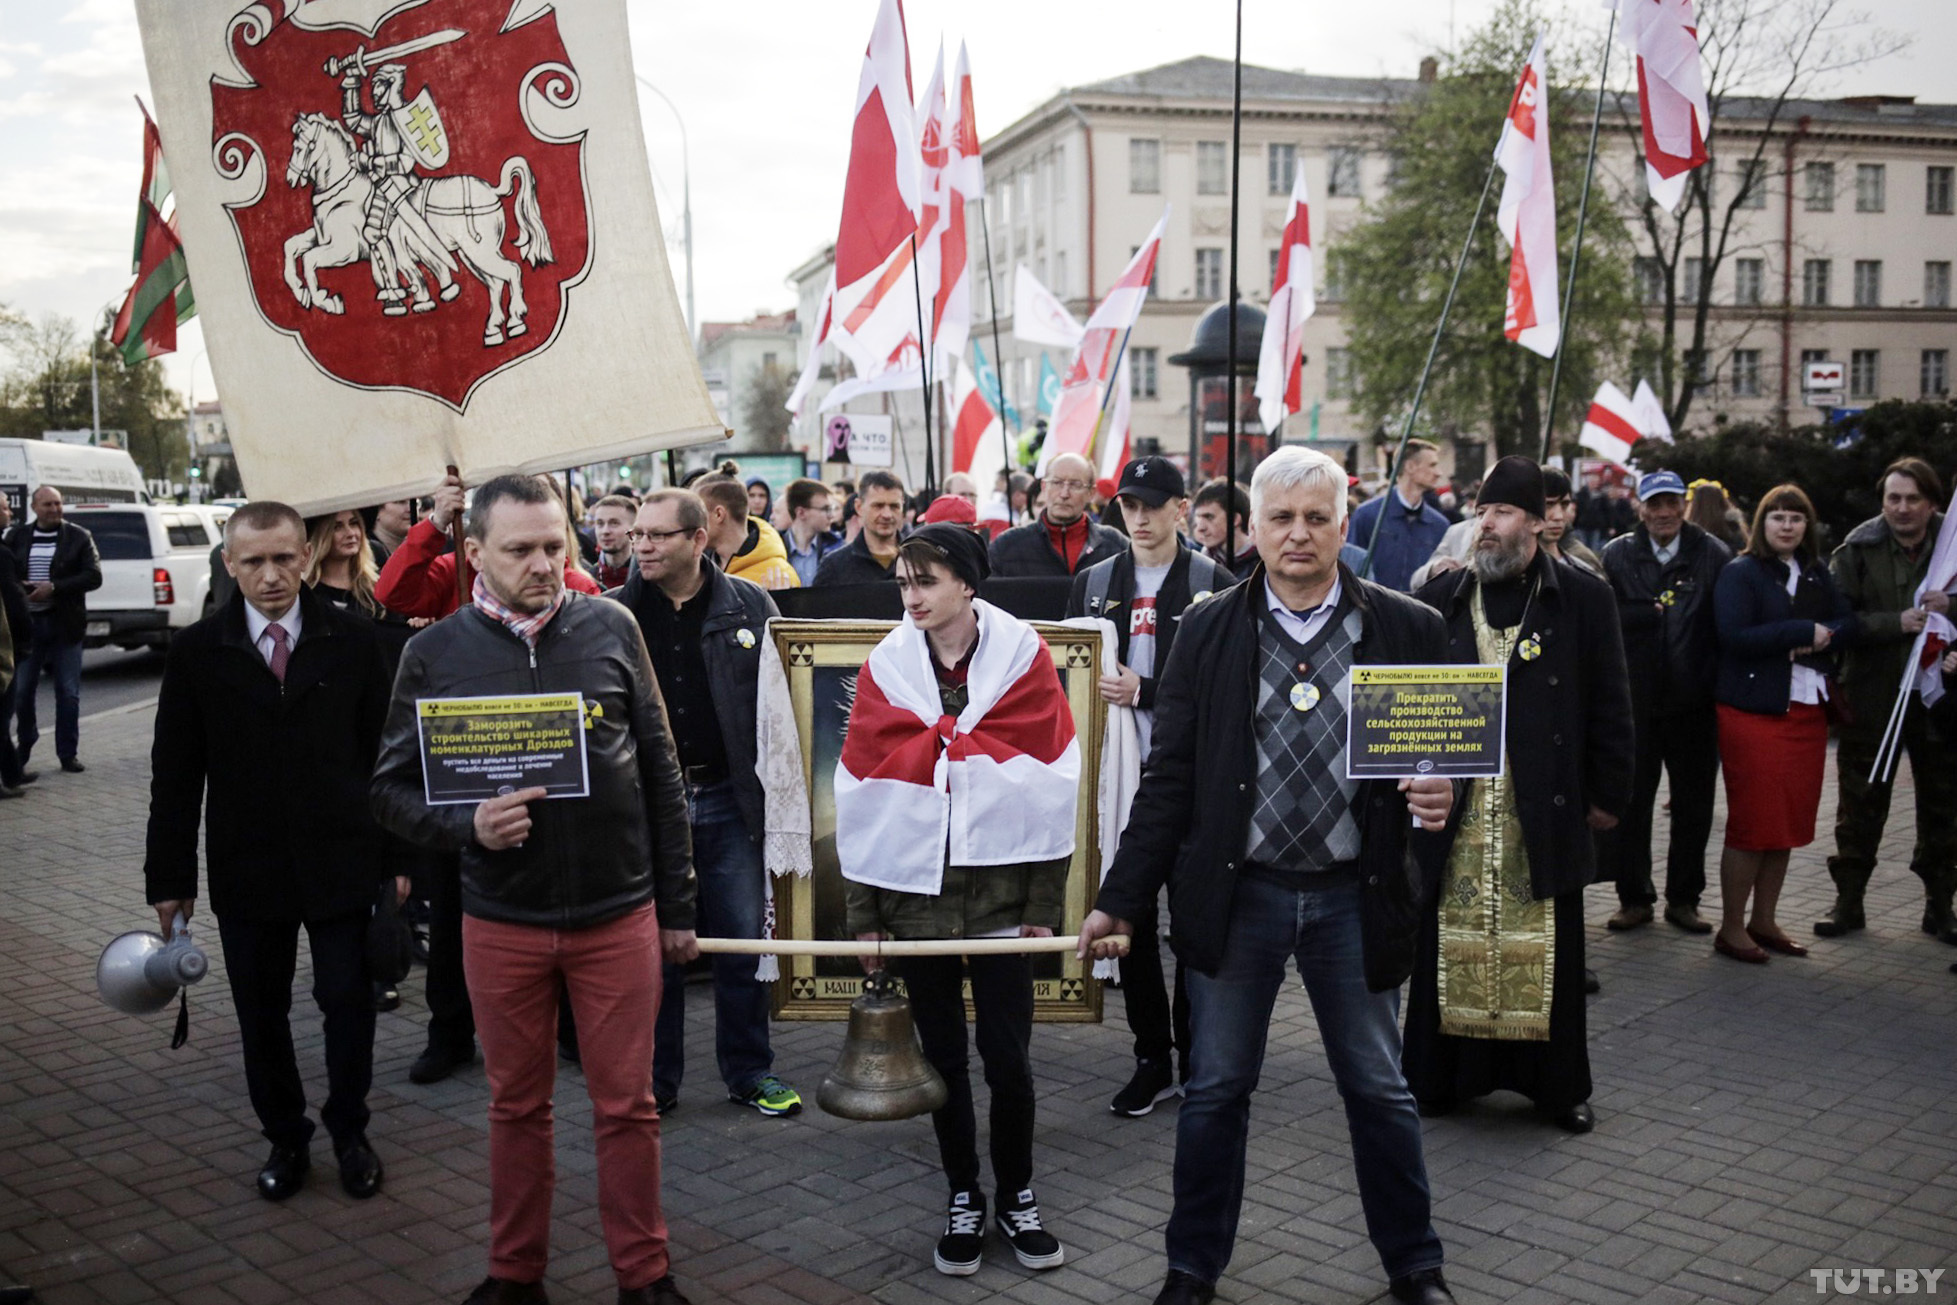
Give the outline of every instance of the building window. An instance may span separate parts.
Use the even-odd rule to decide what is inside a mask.
[[[1130,377],[1130,398],[1155,400],[1158,396],[1158,350],[1153,347],[1135,347],[1128,350]]]
[[[1033,195],[1033,203],[1035,211],[1043,211],[1047,208],[1050,185],[1051,164],[1050,158],[1041,157],[1034,172]]]
[[[1362,152],[1356,147],[1340,146],[1331,148],[1328,152],[1327,173],[1327,193],[1331,196],[1361,197],[1360,161]]]
[[[1202,195],[1222,196],[1228,193],[1228,146],[1226,142],[1214,141],[1198,141],[1197,146],[1197,194]]]
[[[1950,294],[1951,280],[1951,261],[1927,261],[1924,266],[1923,307],[1946,309],[1951,306]]]
[[[1267,148],[1267,191],[1270,196],[1288,196],[1293,188],[1296,172],[1296,144],[1272,143]]]
[[[1353,395],[1353,379],[1350,349],[1334,347],[1325,350],[1326,368],[1325,395],[1331,399],[1350,399]]]
[[[1219,248],[1198,248],[1195,252],[1195,296],[1201,300],[1212,300],[1221,298],[1223,291],[1223,250]]]
[[[1760,393],[1760,371],[1761,351],[1757,349],[1737,349],[1731,355],[1731,393],[1733,397],[1758,397]]]
[[[1926,168],[1926,213],[1934,215],[1949,215],[1953,213],[1953,173],[1957,173],[1957,169],[1947,165]]]
[[[1063,299],[1070,293],[1067,271],[1067,259],[1065,250],[1056,250],[1053,256],[1053,280],[1049,286],[1055,295]]]
[[[1065,201],[1067,190],[1066,156],[1063,146],[1056,146],[1052,153],[1053,165],[1053,199],[1056,205]]]
[[[1949,353],[1947,349],[1926,349],[1921,352],[1920,373],[1921,396],[1925,398],[1936,398],[1947,397],[1949,390]]]
[[[1272,248],[1269,252],[1269,273],[1268,282],[1274,294],[1276,288],[1281,248]]]
[[[1704,259],[1694,256],[1687,256],[1684,261],[1684,278],[1682,299],[1687,303],[1697,303],[1704,288]]]
[[[1826,307],[1829,303],[1831,261],[1826,259],[1810,259],[1805,261],[1803,272],[1803,307]]]
[[[1805,208],[1811,212],[1832,212],[1835,205],[1835,173],[1834,164],[1830,162],[1810,162],[1805,165]]]
[[[1854,303],[1857,308],[1879,308],[1881,300],[1881,278],[1882,264],[1880,260],[1857,260],[1855,264],[1854,281]]]
[[[1713,389],[1716,378],[1708,367],[1708,352],[1700,349],[1686,349],[1683,354],[1686,377],[1694,390],[1700,392],[1709,392]]]
[[[1664,270],[1658,259],[1648,256],[1636,256],[1633,265],[1633,287],[1638,302],[1645,304],[1657,304],[1664,300]]]
[[[1853,399],[1874,399],[1877,394],[1879,379],[1879,351],[1859,349],[1851,352],[1849,387],[1849,397]]]
[[[1159,248],[1150,270],[1150,278],[1148,286],[1149,295],[1159,295],[1159,282],[1162,261]],[[1140,246],[1131,246],[1130,261],[1140,252]]]
[[[1763,301],[1764,273],[1764,260],[1757,258],[1741,258],[1735,260],[1735,282],[1734,303],[1739,306],[1760,306]]]
[[[1882,164],[1858,164],[1856,170],[1856,212],[1878,213],[1886,210],[1886,167]]]
[[[1161,163],[1161,143],[1159,139],[1129,139],[1130,194],[1159,194],[1161,187],[1160,167]]]
[[[1316,298],[1325,302],[1341,302],[1344,298],[1343,280],[1344,276],[1343,260],[1336,251],[1327,251],[1323,260],[1324,277],[1322,290]]]
[[[778,354],[773,351],[765,351],[762,355],[762,368],[765,370],[774,370],[778,365]]]
[[[1762,210],[1766,207],[1767,189],[1766,164],[1761,158],[1742,162],[1739,171],[1740,198],[1737,206],[1742,209]]]

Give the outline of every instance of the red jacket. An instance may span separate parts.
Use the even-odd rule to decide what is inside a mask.
[[[426,518],[414,526],[383,567],[376,586],[376,600],[388,610],[409,618],[440,619],[457,610],[456,554],[449,552],[447,536]],[[594,596],[603,594],[596,581],[574,564],[565,565],[566,588]]]

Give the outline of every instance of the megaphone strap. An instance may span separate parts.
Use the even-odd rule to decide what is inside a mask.
[[[189,1021],[187,1001],[187,988],[179,988],[179,1011],[171,1044],[171,1050],[180,1049],[187,1041],[189,1029]]]

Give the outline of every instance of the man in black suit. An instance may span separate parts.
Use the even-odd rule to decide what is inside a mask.
[[[80,677],[86,624],[86,595],[104,583],[97,551],[91,532],[65,520],[60,490],[44,484],[32,496],[33,523],[16,526],[6,537],[26,585],[31,619],[32,653],[20,663],[16,691],[20,765],[25,766],[38,736],[36,701],[39,681],[44,666],[53,673],[56,696],[56,751],[62,770],[76,774],[85,769],[78,759]]]
[[[159,695],[152,759],[152,798],[145,869],[147,892],[167,938],[178,915],[188,922],[196,906],[198,817],[202,807],[209,886],[239,1023],[249,1096],[273,1149],[256,1182],[266,1200],[284,1200],[304,1185],[312,1132],[288,1021],[299,931],[303,923],[312,947],[314,999],[323,1012],[329,1095],[320,1114],[332,1137],[344,1190],[359,1199],[379,1191],[383,1167],[366,1140],[375,1020],[366,953],[369,916],[385,880],[404,899],[409,882],[393,873],[401,857],[371,816],[367,796],[391,688],[372,624],[319,600],[301,583],[308,550],[303,520],[289,505],[266,501],[247,504],[225,523],[225,562],[240,591],[231,601],[172,641]]]

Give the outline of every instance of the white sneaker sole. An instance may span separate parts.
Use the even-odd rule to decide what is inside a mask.
[[[1124,1110],[1110,1103],[1110,1113],[1120,1117],[1141,1118],[1151,1113],[1157,1104],[1170,1098],[1181,1096],[1183,1090],[1180,1085],[1171,1084],[1155,1094],[1148,1103],[1138,1109]]]
[[[1015,1256],[1021,1265],[1029,1269],[1044,1270],[1060,1267],[1065,1261],[1065,1247],[1058,1247],[1053,1253],[1043,1256],[1034,1256],[1021,1251],[1015,1245],[1014,1250]]]
[[[970,1276],[976,1273],[982,1262],[982,1256],[969,1262],[954,1262],[946,1260],[934,1250],[933,1261],[935,1268],[942,1274],[949,1276]]]

